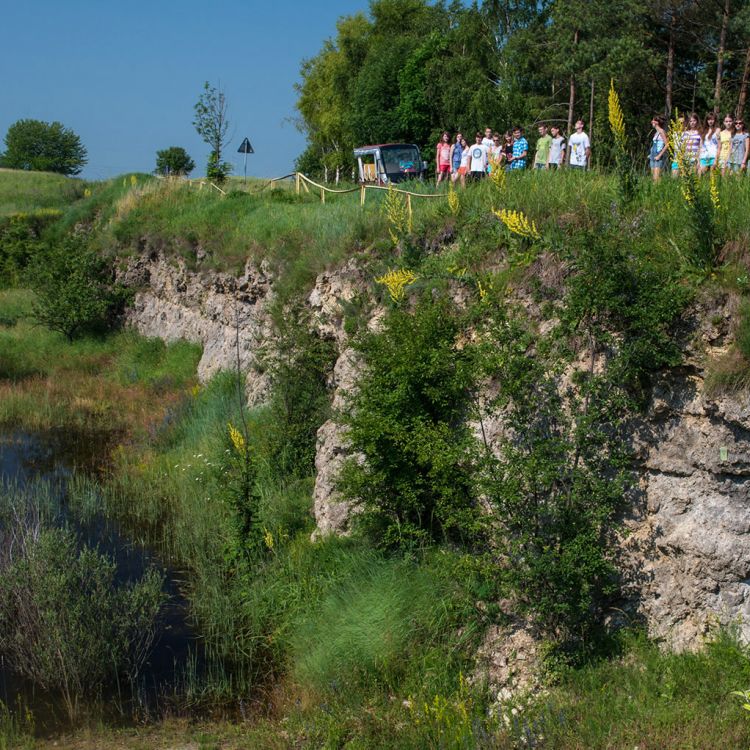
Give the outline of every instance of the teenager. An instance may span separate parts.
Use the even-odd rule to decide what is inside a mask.
[[[538,127],[539,138],[536,143],[536,150],[534,164],[535,169],[549,169],[550,151],[552,143],[552,138],[547,131],[547,127],[545,123],[541,123]]]
[[[687,138],[686,120],[684,115],[680,114],[677,118],[676,123],[676,127],[671,136],[670,147],[672,151],[672,156],[673,160],[671,164],[672,175],[677,176],[679,172],[679,165],[678,154],[682,155],[685,151]]]
[[[663,169],[666,165],[668,148],[668,142],[665,127],[665,118],[660,115],[654,115],[651,121],[651,125],[654,131],[649,156],[649,161],[652,177],[655,182],[659,180]]]
[[[576,132],[571,135],[568,141],[568,154],[569,166],[574,169],[585,170],[588,166],[590,162],[591,149],[589,136],[584,131],[585,124],[582,119],[578,119],[575,124],[575,128]]]
[[[717,116],[713,111],[706,115],[704,128],[702,134],[702,140],[700,154],[700,164],[699,173],[702,174],[714,168],[715,167],[718,154],[719,138],[719,128],[717,122]]]
[[[729,162],[731,153],[732,141],[735,131],[734,117],[730,114],[726,114],[723,120],[723,127],[719,134],[718,157],[718,167],[721,171],[721,175],[726,175],[729,169]]]
[[[513,148],[513,136],[510,131],[506,131],[503,136],[502,151],[502,158],[506,169],[510,169],[510,165],[512,160]]]
[[[488,160],[489,148],[484,144],[482,133],[478,131],[475,136],[475,144],[470,147],[470,177],[473,181],[482,179],[486,176],[488,164]]]
[[[462,150],[461,155],[461,163],[459,169],[460,182],[462,187],[466,188],[466,178],[469,171],[471,155],[469,145],[465,137],[461,136],[461,146]]]
[[[493,132],[493,141],[489,155],[491,162],[498,165],[502,162],[503,156],[503,147],[502,138],[498,132]]]
[[[455,142],[452,144],[450,152],[451,172],[451,180],[454,184],[460,177],[460,170],[462,159],[462,143],[463,137],[461,133],[457,133],[455,137]]]
[[[745,124],[742,119],[738,119],[734,124],[734,134],[732,138],[729,162],[730,171],[734,173],[740,173],[747,168],[748,157],[750,154],[750,138],[745,130]]]
[[[513,170],[520,170],[525,169],[528,152],[528,142],[523,135],[523,130],[519,125],[513,128],[513,147],[510,168]]]
[[[492,128],[488,127],[484,130],[484,135],[482,139],[482,144],[485,145],[488,150],[488,153],[493,144],[493,132]]]
[[[436,148],[436,168],[437,180],[436,185],[439,186],[442,181],[449,178],[451,167],[451,151],[450,136],[448,132],[444,131],[441,136]]]
[[[565,160],[566,140],[560,128],[556,125],[550,126],[551,138],[548,161],[548,168],[553,169],[558,169],[565,164]]]
[[[700,169],[699,159],[703,148],[703,131],[700,120],[696,113],[691,113],[688,118],[687,128],[683,135],[683,144],[684,160],[687,167],[693,169]]]

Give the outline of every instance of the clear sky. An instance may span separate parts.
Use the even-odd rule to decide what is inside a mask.
[[[82,176],[95,180],[130,171],[153,171],[156,150],[174,145],[186,147],[203,175],[208,151],[192,127],[193,107],[206,80],[223,88],[228,99],[231,142],[225,157],[235,165],[235,173],[242,174],[242,157],[236,150],[246,135],[256,151],[248,157],[248,174],[267,177],[285,175],[304,146],[304,138],[289,119],[294,117],[295,90],[301,60],[317,53],[325,38],[334,36],[337,17],[368,8],[367,0],[204,0],[65,0],[1,0],[0,15],[3,37],[0,51],[0,138],[11,124],[22,117],[61,122],[81,136],[90,158]]]

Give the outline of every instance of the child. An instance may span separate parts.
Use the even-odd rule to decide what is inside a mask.
[[[436,150],[436,166],[437,180],[436,184],[438,187],[444,178],[447,180],[451,169],[451,150],[450,137],[448,131],[443,131],[440,141],[437,145]]]
[[[503,136],[502,153],[503,160],[505,164],[505,169],[510,169],[510,165],[512,160],[513,148],[513,137],[511,131],[506,131]]]
[[[513,147],[510,167],[514,170],[524,169],[526,166],[526,160],[528,153],[528,143],[523,134],[523,129],[519,126],[515,126],[513,130]]]
[[[714,168],[715,167],[718,154],[719,136],[719,129],[717,123],[717,117],[715,113],[711,112],[706,115],[705,123],[705,127],[702,133],[702,141],[700,153],[700,166],[699,173],[702,174]]]
[[[485,177],[488,164],[488,148],[483,142],[483,137],[481,132],[477,131],[475,138],[475,144],[470,147],[470,176],[472,180],[480,180]]]
[[[660,179],[661,171],[666,163],[667,145],[667,136],[665,130],[665,118],[660,115],[654,115],[651,121],[651,125],[655,132],[652,141],[649,157],[650,166],[654,183]]]
[[[538,127],[539,137],[536,144],[536,151],[534,163],[535,169],[549,169],[550,151],[552,143],[552,137],[547,132],[547,127],[545,123],[540,123]]]
[[[695,113],[691,113],[688,119],[688,127],[683,136],[683,140],[684,160],[687,167],[695,169],[699,167],[699,160],[703,145],[703,135],[700,120]]]
[[[450,154],[451,168],[451,180],[454,184],[458,180],[461,174],[460,169],[462,162],[462,143],[463,137],[461,133],[457,133],[455,137],[455,141],[451,148]]]
[[[566,143],[565,138],[557,124],[550,127],[551,135],[551,142],[548,161],[548,168],[553,169],[557,169],[565,163],[565,155]]]
[[[575,124],[576,132],[570,136],[568,143],[568,152],[569,164],[571,168],[579,170],[585,170],[589,164],[591,151],[589,136],[584,131],[584,123],[582,119],[578,119]]]
[[[730,171],[733,173],[741,173],[746,167],[750,150],[750,139],[748,135],[745,131],[745,124],[742,119],[738,119],[735,123],[734,134],[732,138],[729,162]]]
[[[731,114],[727,114],[724,118],[723,123],[724,127],[719,134],[718,166],[721,171],[722,176],[726,175],[729,168],[729,161],[731,153],[732,141],[734,134],[734,118]]]

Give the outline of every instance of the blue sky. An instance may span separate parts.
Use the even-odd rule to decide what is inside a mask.
[[[83,177],[99,179],[129,171],[153,171],[156,150],[174,145],[186,147],[203,173],[208,150],[192,128],[193,108],[205,80],[222,86],[228,98],[232,140],[226,156],[242,173],[242,156],[236,152],[242,138],[248,135],[256,153],[248,157],[248,174],[271,177],[287,173],[304,147],[304,138],[288,120],[295,115],[294,83],[299,80],[299,61],[316,53],[326,38],[334,35],[337,17],[368,8],[367,0],[289,0],[285,2],[166,0],[80,0],[28,2],[5,0],[0,13],[4,39],[0,48],[0,137],[4,137],[9,125],[22,117],[61,122],[80,135],[90,158]]]

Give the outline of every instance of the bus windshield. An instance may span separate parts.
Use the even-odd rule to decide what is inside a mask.
[[[418,150],[412,146],[382,147],[381,152],[385,168],[386,174],[396,174],[408,172],[419,172],[421,159]]]

